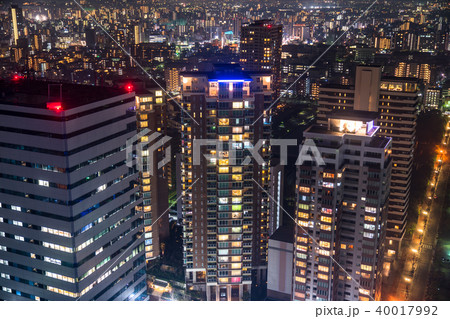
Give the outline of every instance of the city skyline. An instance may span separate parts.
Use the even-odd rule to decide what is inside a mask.
[[[0,5],[0,154],[0,300],[195,300],[220,301],[279,300],[366,301],[401,300],[447,300],[447,229],[446,220],[448,167],[447,160],[450,96],[449,64],[450,46],[449,5],[440,2],[332,1],[241,2],[101,1],[79,0],[64,6],[54,1],[34,2],[13,1]]]

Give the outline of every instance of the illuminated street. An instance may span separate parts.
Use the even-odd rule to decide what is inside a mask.
[[[448,143],[449,137],[447,134],[449,127],[447,126],[446,134],[439,150],[435,165],[435,169],[431,178],[427,192],[427,197],[426,204],[421,210],[417,224],[416,231],[413,235],[409,251],[408,251],[402,278],[398,286],[396,299],[404,300],[423,300],[426,294],[428,281],[433,258],[436,245],[441,215],[444,210],[445,197],[450,169],[449,162],[444,160],[447,152],[448,154]]]

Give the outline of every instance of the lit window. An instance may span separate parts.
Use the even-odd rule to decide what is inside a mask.
[[[332,218],[331,217],[321,216],[321,221],[323,222],[330,223],[332,222]]]
[[[229,171],[229,167],[219,167],[219,173],[228,173]]]
[[[361,270],[368,271],[372,271],[372,266],[369,265],[361,264]]]
[[[323,272],[327,272],[329,271],[329,267],[324,266],[320,265],[318,266],[318,270]]]
[[[377,208],[376,207],[372,207],[366,206],[365,209],[366,212],[371,213],[375,213],[377,212]]]
[[[38,183],[41,187],[42,186],[49,187],[49,182],[44,180],[39,180]]]
[[[328,280],[328,275],[322,274],[319,273],[318,275],[318,279],[327,280]]]
[[[334,188],[334,183],[328,182],[323,182],[323,187],[328,188]]]
[[[330,248],[330,242],[322,241],[320,241],[319,244],[320,246],[326,248]]]
[[[300,203],[298,207],[300,209],[305,210],[309,210],[310,206],[309,208],[309,205]]]
[[[227,118],[221,118],[223,119],[219,119],[218,124],[221,126],[229,125],[229,119]]]
[[[299,191],[304,193],[308,193],[310,192],[310,188],[308,187],[300,186],[299,189]]]
[[[363,235],[365,238],[374,238],[374,233],[364,232]]]
[[[308,219],[309,217],[309,213],[299,212],[298,215],[299,219],[300,218]]]

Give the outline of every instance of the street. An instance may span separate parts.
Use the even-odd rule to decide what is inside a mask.
[[[409,249],[406,253],[406,259],[401,277],[397,288],[396,299],[401,300],[419,301],[425,298],[430,271],[433,261],[435,251],[442,212],[444,211],[445,197],[450,169],[450,164],[445,159],[445,155],[448,153],[449,127],[447,124],[445,135],[438,151],[433,173],[426,191],[427,193],[427,198],[421,208],[415,232],[412,237]]]

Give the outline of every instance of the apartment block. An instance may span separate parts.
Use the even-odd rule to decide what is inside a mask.
[[[378,113],[361,111],[336,111],[328,114],[328,126],[314,125],[305,131],[304,138],[313,140],[323,160],[322,165],[314,159],[304,161],[297,169],[297,203],[294,253],[293,300],[379,300],[381,287],[384,247],[384,238],[386,231],[388,201],[392,160],[391,153],[391,138],[376,136],[379,128],[374,125]]]
[[[183,198],[182,208],[184,239],[184,265],[186,269],[186,282],[188,287],[206,292],[207,300],[237,300],[248,299],[254,287],[266,284],[269,206],[268,196],[270,172],[269,159],[270,147],[266,140],[257,151],[264,163],[255,162],[254,158],[245,163],[246,158],[251,155],[249,151],[260,139],[270,139],[270,118],[265,111],[271,103],[273,91],[271,74],[258,72],[252,73],[243,73],[237,65],[216,66],[213,72],[182,73],[182,104],[188,114],[183,114],[181,175]],[[207,145],[195,146],[201,138],[213,141]],[[223,142],[223,147],[218,146],[217,142]]]

